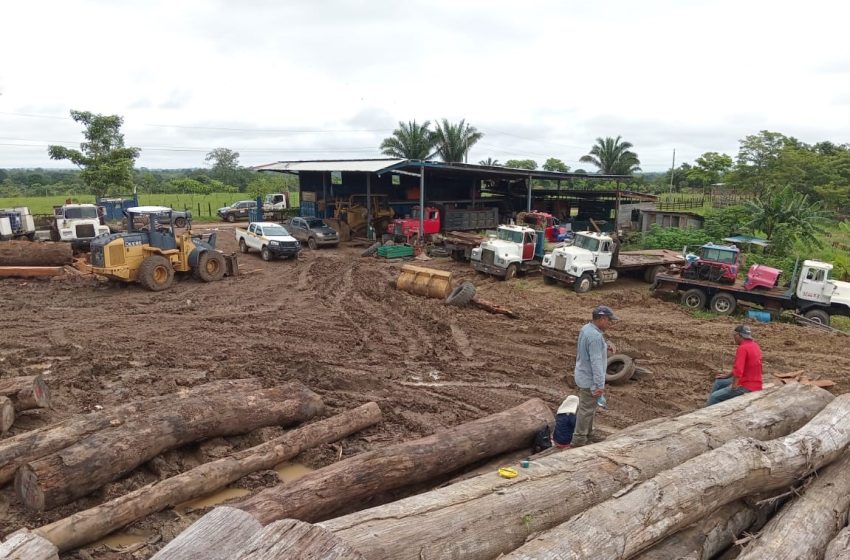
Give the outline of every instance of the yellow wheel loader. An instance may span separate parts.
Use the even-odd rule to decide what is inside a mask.
[[[126,210],[128,227],[126,232],[98,236],[91,242],[91,265],[93,273],[124,282],[137,282],[152,291],[161,291],[171,287],[176,272],[192,272],[200,281],[209,282],[221,280],[226,275],[234,276],[239,272],[235,255],[226,255],[215,249],[216,233],[211,234],[206,240],[199,236],[192,236],[190,226],[178,235],[174,231],[171,208],[152,206],[131,207]]]

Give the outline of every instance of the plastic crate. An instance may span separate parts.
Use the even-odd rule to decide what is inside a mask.
[[[412,257],[414,254],[414,250],[412,246],[404,244],[406,245],[400,245],[382,246],[378,248],[377,253],[379,257],[390,259],[397,258]]]

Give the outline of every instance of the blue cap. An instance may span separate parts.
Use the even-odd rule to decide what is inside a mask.
[[[619,319],[614,313],[611,308],[603,305],[600,305],[593,309],[592,314],[592,318],[595,319],[603,317],[606,317],[613,321],[618,321]]]

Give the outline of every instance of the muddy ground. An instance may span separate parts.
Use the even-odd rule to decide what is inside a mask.
[[[383,423],[334,445],[326,445],[302,455],[296,461],[313,469],[354,454],[420,436],[540,397],[554,409],[570,391],[566,378],[573,368],[575,337],[594,306],[603,303],[615,309],[622,319],[609,334],[619,351],[636,357],[639,364],[653,370],[623,386],[608,387],[609,409],[596,417],[601,435],[650,419],[695,409],[703,403],[714,372],[730,368],[734,354],[731,331],[740,318],[693,317],[676,303],[652,298],[645,283],[630,278],[580,296],[561,287],[544,285],[540,277],[518,278],[508,283],[475,274],[469,267],[443,258],[422,264],[453,271],[456,281],[473,280],[480,295],[520,314],[517,320],[471,308],[460,309],[394,290],[390,285],[402,263],[359,257],[366,244],[351,243],[337,249],[305,250],[297,260],[264,262],[255,254],[240,257],[241,277],[207,285],[183,278],[167,293],[149,293],[138,286],[99,282],[89,278],[0,281],[0,317],[4,317],[0,351],[0,372],[3,377],[45,372],[53,395],[53,410],[29,411],[18,418],[11,435],[69,416],[218,379],[252,376],[274,381],[299,380],[321,395],[331,411],[341,411],[375,399],[385,414]],[[174,474],[231,449],[244,448],[283,433],[276,427],[180,449],[75,503],[40,514],[22,511],[10,486],[0,491],[0,532],[4,535],[23,526],[39,526],[156,480],[156,472]],[[844,349],[850,338],[788,324],[752,324],[763,349],[766,373],[802,370],[836,381],[835,393],[850,391],[850,357]],[[154,544],[124,547],[100,545],[66,555],[62,558],[146,558],[206,510],[185,512],[168,509],[134,524],[126,531],[150,537]],[[276,483],[273,471],[248,476],[233,486],[255,489]],[[236,250],[228,225],[215,225],[221,232],[219,246],[226,251]],[[354,504],[358,509],[375,503]]]

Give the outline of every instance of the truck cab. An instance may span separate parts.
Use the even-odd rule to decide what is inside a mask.
[[[273,193],[265,195],[262,209],[271,211],[280,210],[284,210],[289,208],[289,199],[287,193]]]
[[[35,228],[33,218],[27,207],[18,207],[12,208],[0,209],[0,240],[5,240],[25,237],[31,240],[35,239]]]
[[[54,207],[54,219],[51,229],[51,240],[56,241],[70,242],[75,249],[88,249],[93,239],[101,235],[110,233],[109,227],[102,223],[103,212],[99,207],[93,204],[76,204],[69,203]]]
[[[413,237],[418,236],[420,215],[422,217],[422,212],[421,207],[417,205],[412,208],[410,217],[400,218],[394,219],[387,227],[386,233],[398,238],[404,238],[408,243]],[[423,221],[424,235],[432,235],[441,232],[441,214],[439,209],[434,207],[426,206]]]
[[[575,290],[580,293],[588,292],[592,286],[615,281],[618,277],[617,271],[612,268],[614,264],[617,245],[613,238],[606,234],[587,231],[576,233],[573,245],[554,249],[551,253],[544,256],[542,264],[545,282],[553,280],[573,285]]]
[[[850,283],[834,280],[829,277],[834,265],[825,262],[810,260],[805,260],[801,271],[796,290],[796,294],[799,299],[828,306],[835,304],[850,306]]]
[[[732,284],[736,281],[739,263],[739,249],[733,245],[720,245],[709,243],[700,247],[700,254],[695,258],[689,258],[685,267],[682,272],[683,278],[706,280],[713,282]]]
[[[496,237],[492,236],[482,242],[480,246],[472,250],[470,260],[474,269],[478,271],[508,280],[516,276],[518,272],[528,272],[539,267],[543,254],[543,233],[527,227],[515,225],[500,225],[497,230]]]

